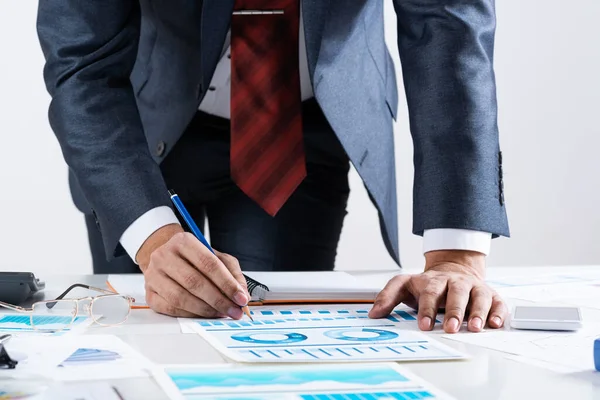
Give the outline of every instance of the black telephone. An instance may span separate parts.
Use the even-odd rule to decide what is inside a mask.
[[[45,283],[36,278],[34,274],[29,272],[0,272],[0,301],[6,302],[14,305],[18,305],[28,299],[37,292],[45,288]]]

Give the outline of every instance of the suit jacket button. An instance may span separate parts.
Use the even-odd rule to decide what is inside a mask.
[[[159,141],[156,148],[156,155],[160,157],[164,154],[166,148],[166,144],[162,141]]]

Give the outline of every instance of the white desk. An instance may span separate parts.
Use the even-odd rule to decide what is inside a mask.
[[[451,362],[408,363],[402,364],[415,373],[458,399],[488,400],[499,399],[515,400],[522,399],[600,399],[600,373],[589,372],[569,375],[560,375],[547,370],[524,364],[511,360],[501,353],[440,338],[444,343],[471,355],[472,359],[467,361]],[[93,327],[86,331],[90,334],[115,334],[154,362],[162,364],[221,363],[229,362],[196,334],[182,334],[177,319],[157,314],[149,310],[133,310],[129,320],[123,325],[111,328]],[[127,400],[143,400],[165,399],[166,397],[151,378],[112,381]],[[57,276],[43,277],[47,285],[43,296],[38,296],[35,300],[43,298],[53,298],[73,283],[84,283],[105,288],[106,276],[100,275],[79,276]],[[375,274],[383,281],[392,275],[388,272]],[[511,268],[514,274],[525,273],[522,269]],[[529,269],[531,273],[539,273],[540,268]],[[365,274],[357,272],[357,276]],[[372,279],[373,273],[368,275]]]

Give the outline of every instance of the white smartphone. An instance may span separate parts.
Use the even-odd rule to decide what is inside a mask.
[[[516,306],[512,315],[510,326],[515,329],[538,330],[574,331],[582,328],[582,321],[581,312],[578,307],[563,307],[541,306]]]

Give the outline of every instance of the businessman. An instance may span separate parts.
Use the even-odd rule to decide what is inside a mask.
[[[147,301],[155,311],[176,316],[240,316],[249,296],[240,270],[332,270],[349,195],[348,178],[349,162],[356,167],[379,213],[383,239],[391,257],[399,263],[393,124],[397,110],[397,84],[393,64],[384,41],[383,1],[377,0],[217,0],[191,1],[123,0],[40,0],[37,29],[46,61],[44,77],[52,99],[48,116],[69,167],[71,190],[76,205],[86,216],[95,272],[144,272]],[[378,297],[370,317],[382,317],[401,301],[419,309],[419,328],[432,330],[438,308],[445,307],[444,330],[456,333],[464,320],[471,331],[501,327],[507,312],[503,301],[484,283],[485,261],[492,237],[509,235],[504,205],[501,155],[499,147],[493,60],[495,21],[494,0],[394,0],[400,52],[414,146],[414,202],[413,233],[424,236],[425,270],[419,275],[394,277]],[[183,229],[170,206],[167,188],[177,191],[197,222],[209,221],[211,242],[218,251],[216,257]]]

